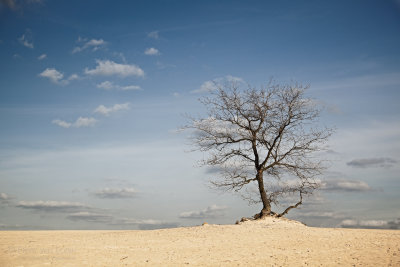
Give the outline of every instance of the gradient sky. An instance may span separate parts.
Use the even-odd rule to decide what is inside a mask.
[[[321,190],[298,210],[290,213],[290,217],[314,226],[381,228],[400,228],[400,52],[400,0],[274,1],[102,1],[0,0],[0,229],[147,229],[213,223],[232,223],[244,216],[250,216],[261,210],[259,205],[250,206],[237,195],[215,191],[206,186],[212,172],[196,165],[205,155],[189,152],[187,133],[176,130],[187,122],[183,114],[204,115],[205,111],[197,99],[207,94],[210,81],[239,80],[257,86],[267,83],[272,76],[279,83],[295,81],[311,86],[307,95],[316,99],[325,108],[320,120],[321,124],[337,128],[330,141],[330,151],[320,156],[331,158],[330,167],[323,179]]]

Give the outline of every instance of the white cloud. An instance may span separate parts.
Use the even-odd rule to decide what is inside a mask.
[[[97,75],[106,76],[117,75],[123,77],[132,76],[143,77],[144,75],[144,71],[139,67],[135,65],[123,64],[116,63],[112,61],[108,60],[96,60],[97,64],[96,68],[94,69],[90,69],[86,68],[85,70],[85,74],[92,75]]]
[[[160,53],[158,49],[151,47],[152,48],[147,48],[144,53],[146,54],[144,55],[160,55]]]
[[[216,90],[219,84],[222,84],[227,82],[230,83],[243,83],[244,81],[243,79],[239,77],[235,77],[230,75],[227,75],[227,76],[219,78],[209,81],[206,81],[197,89],[190,92],[195,93],[203,93],[210,92]]]
[[[48,68],[38,75],[41,77],[43,77],[48,79],[52,82],[59,85],[67,85],[71,81],[79,79],[79,75],[75,74],[70,75],[68,79],[63,79],[65,75],[54,68]]]
[[[10,196],[5,193],[1,192],[0,195],[0,204],[4,205],[8,205],[9,204],[11,199],[13,199]]]
[[[79,117],[74,123],[68,122],[58,119],[53,120],[52,123],[64,128],[68,128],[73,127],[78,128],[83,127],[87,127],[94,126],[97,122],[97,120],[91,117]]]
[[[157,39],[159,39],[159,32],[157,31],[153,31],[149,33],[146,35],[150,38]]]
[[[38,75],[41,77],[47,78],[54,83],[59,84],[64,84],[69,83],[65,80],[63,80],[64,74],[58,71],[54,68],[48,68]]]
[[[162,222],[162,221],[151,219],[134,219],[123,218],[119,219],[113,224],[135,225],[140,224],[149,224],[154,225],[163,223]]]
[[[91,46],[95,47],[100,46],[105,44],[105,41],[103,39],[95,40],[97,39],[93,39],[91,40],[84,45]]]
[[[362,220],[346,219],[348,220],[343,220],[339,225],[344,228],[358,228],[377,229],[400,229],[400,219],[392,220],[394,221],[378,220]]]
[[[78,40],[79,43],[85,42],[84,43],[82,46],[78,46],[73,49],[72,52],[73,54],[79,52],[83,51],[89,48],[92,48],[92,51],[95,51],[106,45],[106,42],[102,39],[92,39],[88,41],[86,40],[88,39],[83,39],[79,37]]]
[[[0,200],[8,200],[11,198],[5,193],[0,193]]]
[[[321,182],[321,190],[329,191],[333,191],[356,192],[361,192],[370,191],[372,190],[370,186],[366,183],[362,181],[354,180],[346,180],[342,179],[340,180],[336,180],[330,179],[332,180],[326,180]]]
[[[20,43],[26,47],[33,49],[34,47],[33,41],[32,38],[32,33],[28,28],[23,35],[19,38],[18,39]]]
[[[98,106],[94,111],[95,113],[99,113],[103,115],[107,116],[111,113],[121,110],[129,110],[130,108],[130,103],[125,103],[123,104],[115,104],[115,105],[111,107],[107,107],[103,105]]]
[[[327,211],[318,211],[300,212],[299,210],[299,214],[296,215],[296,217],[301,218],[315,218],[328,219],[332,218],[333,219],[340,219],[346,217],[344,216],[346,215],[335,212]]]
[[[42,60],[47,58],[47,55],[45,54],[43,54],[39,56],[38,59],[38,60]]]
[[[113,84],[113,83],[109,81],[105,81],[97,85],[97,87],[102,89],[109,90],[115,89],[120,90],[126,90],[124,91],[131,90],[141,90],[141,87],[136,85],[121,86]]]
[[[210,206],[205,209],[198,211],[194,211],[182,212],[179,217],[181,218],[188,219],[194,219],[213,218],[218,217],[223,215],[224,211],[228,208],[224,206],[219,206],[214,204]]]
[[[137,191],[133,188],[105,188],[100,190],[99,190],[94,193],[95,196],[100,198],[109,199],[115,199],[128,198],[132,198],[136,197],[137,193]]]
[[[65,121],[57,119],[56,119],[52,121],[52,123],[64,128],[68,128],[72,126],[72,123],[69,123]]]

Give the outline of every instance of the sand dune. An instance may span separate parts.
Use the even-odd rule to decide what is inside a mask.
[[[294,221],[269,218],[262,221],[249,221],[236,225],[210,225],[146,231],[0,231],[0,266],[44,266],[48,265],[61,266],[154,266],[185,266],[189,265],[212,266],[383,266],[400,266],[400,231],[392,230],[313,228]]]

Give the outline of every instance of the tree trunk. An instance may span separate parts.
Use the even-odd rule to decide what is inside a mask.
[[[271,215],[271,205],[270,201],[267,196],[264,186],[263,175],[263,173],[259,171],[257,174],[257,178],[259,190],[261,198],[263,204],[263,208],[260,213],[258,217],[259,218],[263,218],[263,217]]]

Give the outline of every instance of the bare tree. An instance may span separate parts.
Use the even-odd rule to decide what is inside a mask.
[[[324,149],[324,145],[333,130],[326,128],[313,128],[319,116],[320,111],[313,100],[305,96],[305,92],[308,87],[299,84],[289,85],[282,85],[270,83],[266,86],[259,89],[249,86],[245,89],[241,89],[241,84],[236,81],[224,84],[215,83],[217,89],[211,92],[209,96],[199,99],[208,109],[208,118],[193,119],[188,127],[195,130],[191,139],[197,150],[208,152],[208,158],[202,161],[201,164],[210,166],[212,170],[218,172],[217,178],[211,181],[216,187],[237,192],[242,190],[250,193],[250,197],[245,197],[254,202],[262,202],[262,211],[254,217],[259,218],[274,215],[280,217],[302,204],[303,196],[311,194],[318,186],[318,177],[324,169],[322,161],[315,157],[315,153]],[[271,204],[279,205],[281,200],[287,201],[297,195],[299,197],[293,205],[289,205],[280,213],[276,213],[271,210]],[[248,191],[250,185],[256,185],[257,191]],[[253,198],[254,192],[257,197]]]

